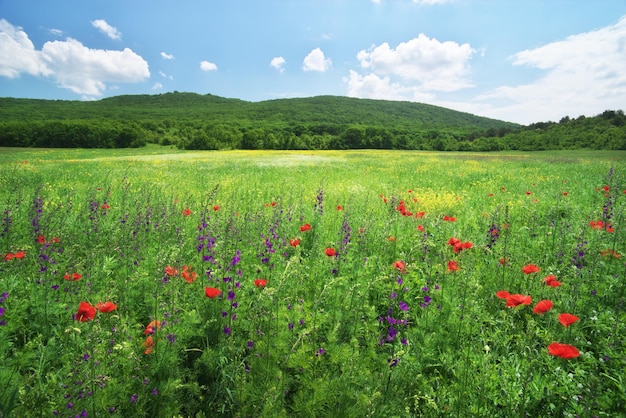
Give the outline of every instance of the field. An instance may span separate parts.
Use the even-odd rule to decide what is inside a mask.
[[[0,148],[0,417],[97,416],[148,417],[457,417],[480,416],[507,417],[613,417],[626,415],[626,180],[626,152],[449,153],[376,151],[264,152],[191,152],[151,146],[134,150],[61,150]]]

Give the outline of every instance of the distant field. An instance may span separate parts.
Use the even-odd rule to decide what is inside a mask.
[[[0,357],[0,416],[105,416],[188,417],[235,416],[274,417],[511,416],[619,416],[626,413],[626,307],[626,152],[576,151],[477,153],[446,153],[407,151],[186,151],[150,145],[139,149],[86,150],[0,148]]]

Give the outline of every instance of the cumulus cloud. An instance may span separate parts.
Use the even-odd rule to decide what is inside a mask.
[[[58,41],[46,42],[43,46],[41,52],[42,59],[52,71],[52,76],[61,87],[68,88],[76,93],[91,95],[101,95],[106,88],[106,82],[117,82],[128,83],[141,81],[147,79],[150,75],[147,62],[140,56],[127,47],[121,51],[112,50],[90,49],[77,40],[69,38],[65,41]]]
[[[540,77],[529,83],[515,86],[502,86],[478,97],[479,100],[492,101],[497,100],[504,101],[503,105],[491,110],[490,116],[529,123],[538,121],[557,120],[566,115],[575,117],[581,114],[594,115],[609,109],[619,109],[624,107],[624,99],[626,92],[626,17],[622,17],[617,23],[592,31],[570,36],[563,40],[553,42],[537,48],[520,51],[511,57],[513,66],[525,66],[545,71]]]
[[[15,78],[24,73],[36,76],[43,75],[49,75],[51,71],[40,58],[40,52],[35,49],[34,45],[27,35],[21,27],[15,27],[4,19],[0,19],[0,76],[11,78]]]
[[[91,22],[92,25],[110,38],[116,40],[120,40],[122,34],[114,27],[110,25],[103,19],[98,19]]]
[[[434,95],[420,91],[418,87],[403,84],[396,82],[392,82],[389,76],[381,77],[375,74],[362,75],[355,71],[350,70],[349,77],[343,79],[348,85],[347,96],[352,97],[367,98],[385,100],[416,101],[424,102],[433,100]]]
[[[303,65],[302,69],[305,71],[311,71],[324,72],[328,70],[332,64],[331,58],[326,58],[322,50],[318,47],[313,50],[305,57],[303,61]]]
[[[424,91],[454,91],[472,86],[469,76],[469,63],[475,50],[467,43],[461,45],[451,41],[441,42],[421,34],[416,38],[399,44],[394,49],[386,42],[377,46],[373,46],[368,50],[361,50],[357,55],[361,68],[376,75],[396,77],[406,82],[419,84]]]
[[[216,64],[205,60],[200,62],[200,67],[202,71],[215,71],[218,69]]]
[[[168,54],[164,52],[161,52],[160,54],[162,58],[166,60],[170,60],[174,59],[174,56],[172,54]]]
[[[80,42],[71,38],[64,41],[56,41],[46,42],[40,51],[36,50],[25,32],[20,27],[15,27],[2,18],[0,22],[0,76],[12,78],[17,77],[23,73],[38,76],[48,77],[61,87],[69,89],[78,94],[97,96],[101,95],[106,88],[106,83],[129,83],[142,81],[149,78],[150,74],[147,61],[127,47],[121,51],[111,50],[91,49],[85,46]]]
[[[283,67],[286,62],[286,60],[281,56],[277,57],[275,57],[271,59],[270,65],[278,71],[282,73],[283,71],[284,73],[284,69]]]
[[[158,90],[163,88],[163,85],[161,83],[157,82],[152,86],[152,90]]]

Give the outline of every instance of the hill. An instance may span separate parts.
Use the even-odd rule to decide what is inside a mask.
[[[206,94],[173,92],[154,95],[121,95],[94,101],[76,101],[0,98],[0,146],[77,147],[135,147],[151,142],[187,149],[334,149],[363,148],[489,151],[507,149],[544,149],[577,148],[626,149],[626,137],[623,111],[610,111],[586,120],[565,118],[558,124],[550,122],[522,126],[427,104],[330,96],[268,100],[259,102],[252,102]]]

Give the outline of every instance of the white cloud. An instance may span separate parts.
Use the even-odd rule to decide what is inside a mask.
[[[592,31],[571,36],[563,40],[547,44],[538,48],[521,51],[512,56],[513,66],[526,66],[546,71],[541,77],[529,83],[515,86],[502,86],[478,97],[479,100],[492,101],[501,100],[505,102],[502,106],[494,107],[489,114],[494,117],[520,121],[526,123],[551,120],[556,121],[567,115],[576,117],[582,114],[591,115],[598,114],[608,109],[623,109],[626,93],[626,17],[622,17],[616,24]]]
[[[162,58],[166,60],[170,60],[174,59],[174,56],[172,54],[168,54],[164,52],[161,52],[160,54]]]
[[[152,86],[152,90],[158,90],[163,88],[163,85],[161,83],[157,82]]]
[[[352,97],[367,98],[385,100],[416,101],[424,102],[433,100],[434,95],[422,92],[416,86],[407,86],[396,82],[392,82],[388,76],[380,77],[374,74],[369,74],[364,76],[351,69],[349,77],[344,79],[348,86],[347,96]]]
[[[78,94],[97,96],[102,94],[109,82],[131,83],[146,80],[150,75],[148,64],[143,58],[127,48],[121,51],[93,49],[88,48],[78,41],[70,38],[65,41],[56,41],[46,42],[40,51],[36,50],[25,32],[20,27],[15,27],[5,20],[0,20],[0,76],[14,78],[24,73],[36,76],[46,76],[53,80],[61,87],[70,89]]]
[[[35,50],[34,45],[25,32],[19,27],[15,27],[4,19],[0,19],[0,76],[11,78],[15,78],[24,73],[36,76],[41,75],[49,75],[51,72],[40,58],[40,52]]]
[[[50,33],[55,36],[59,37],[63,36],[64,32],[62,30],[53,28],[54,29],[50,29]]]
[[[111,50],[91,49],[74,39],[69,38],[65,41],[58,41],[46,42],[43,46],[41,52],[42,60],[53,72],[51,76],[61,87],[68,88],[76,93],[91,95],[101,95],[106,88],[106,82],[116,82],[129,83],[143,81],[150,76],[148,64],[143,58],[128,48],[121,51]]]
[[[284,72],[284,68],[283,67],[286,62],[286,60],[281,56],[277,57],[275,57],[271,59],[270,65],[280,72]]]
[[[159,71],[158,73],[161,77],[166,78],[170,79],[168,80],[173,80],[173,76],[172,75],[168,75],[162,71]]]
[[[216,64],[205,60],[200,62],[200,67],[202,71],[215,71],[218,69]]]
[[[435,39],[431,39],[421,33],[417,38],[398,44],[397,48],[392,48],[386,42],[378,46],[373,46],[368,50],[361,50],[357,55],[361,67],[377,75],[397,77],[409,85],[419,85],[424,91],[454,91],[473,86],[469,76],[469,62],[475,50],[467,43],[461,45],[451,41],[441,42]]]
[[[116,40],[120,40],[122,34],[114,27],[110,25],[103,19],[98,19],[91,22],[92,26],[98,29],[110,38]]]
[[[302,69],[305,71],[313,71],[324,72],[328,70],[332,64],[331,58],[326,58],[322,50],[318,47],[313,50],[305,57],[303,61],[303,65]]]

